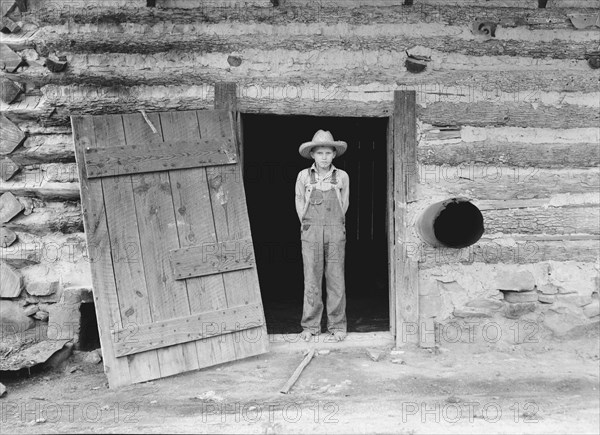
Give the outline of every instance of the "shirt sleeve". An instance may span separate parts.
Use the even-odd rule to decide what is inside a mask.
[[[302,218],[302,213],[304,209],[305,201],[305,182],[303,174],[304,171],[302,171],[298,174],[295,186],[295,201],[296,209],[298,216],[301,221]]]
[[[342,206],[343,211],[344,215],[346,213],[349,206],[349,189],[350,185],[349,178],[348,174],[345,172],[343,172],[343,184],[340,194],[341,192]]]

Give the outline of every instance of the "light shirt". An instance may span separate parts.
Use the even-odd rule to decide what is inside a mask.
[[[315,163],[311,167],[300,171],[297,177],[295,187],[296,209],[301,222],[308,207],[310,197],[313,187],[323,191],[327,191],[332,188],[334,188],[344,215],[349,207],[349,177],[346,172],[336,167],[332,164],[330,169],[324,176],[320,176]],[[336,173],[337,184],[332,184],[331,181],[334,170]],[[311,179],[310,172],[314,172],[316,184],[311,184]]]

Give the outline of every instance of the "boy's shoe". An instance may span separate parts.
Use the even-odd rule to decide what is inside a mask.
[[[308,341],[310,340],[312,336],[316,336],[320,334],[319,332],[314,332],[308,329],[304,329],[300,335],[301,339],[304,341]]]
[[[325,340],[327,342],[338,342],[342,341],[346,338],[347,334],[345,331],[333,331],[335,332],[331,332]]]

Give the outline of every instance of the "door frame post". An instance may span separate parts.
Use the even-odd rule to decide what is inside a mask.
[[[418,260],[412,255],[418,244],[409,230],[409,204],[415,201],[418,181],[416,123],[416,90],[408,91],[394,91],[394,105],[392,119],[391,145],[393,157],[393,253],[391,264],[393,270],[390,274],[393,279],[393,287],[392,291],[395,305],[395,320],[394,325],[397,347],[419,344],[420,331],[419,322]]]

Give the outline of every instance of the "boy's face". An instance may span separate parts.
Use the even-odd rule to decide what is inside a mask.
[[[336,151],[334,147],[324,146],[317,146],[319,147],[314,147],[310,153],[311,157],[314,159],[315,163],[318,167],[324,168],[328,168],[331,164],[336,155]]]

